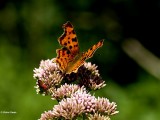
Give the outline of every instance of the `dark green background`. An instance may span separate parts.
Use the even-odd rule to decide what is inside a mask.
[[[56,56],[56,49],[60,47],[57,40],[63,31],[61,26],[67,21],[71,21],[75,28],[79,41],[81,51],[85,51],[92,45],[102,39],[105,39],[104,46],[96,51],[93,58],[87,60],[98,65],[98,68],[102,77],[106,81],[107,86],[101,90],[96,91],[96,96],[106,97],[116,102],[118,106],[119,114],[112,117],[112,120],[158,120],[160,117],[160,86],[159,79],[139,66],[138,64],[123,51],[121,45],[126,39],[133,38],[137,40],[149,51],[158,57],[160,56],[159,38],[160,4],[160,0],[147,2],[143,0],[67,0],[69,1],[61,0],[2,0],[0,2],[0,113],[0,119],[5,120],[32,120],[40,118],[41,113],[50,110],[57,103],[49,98],[51,97],[44,97],[36,94],[34,87],[37,81],[33,79],[33,68],[38,67],[41,60],[50,59]],[[12,111],[17,113],[15,114],[2,114],[3,111]],[[150,59],[149,56],[143,59]]]

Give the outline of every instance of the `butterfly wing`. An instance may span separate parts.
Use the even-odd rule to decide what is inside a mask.
[[[55,52],[57,52],[56,64],[57,62],[61,71],[65,71],[65,70],[67,67],[69,62],[73,59],[71,55],[69,50],[68,49],[64,47],[65,48],[59,49]]]
[[[74,60],[69,63],[66,69],[66,74],[70,74],[71,72],[75,72],[76,73],[79,67],[83,65],[85,61],[86,60],[92,57],[95,51],[99,48],[103,46],[103,41],[105,40],[103,40],[99,41],[97,44],[93,45],[90,49],[89,48],[87,52],[83,53],[82,54],[75,57]]]
[[[97,49],[103,46],[103,44],[104,40],[100,40],[97,44],[93,45],[89,50],[88,48],[88,51],[84,53],[83,57],[87,59],[91,58]]]
[[[68,21],[69,22],[67,22],[62,26],[64,30],[64,32],[60,37],[58,40],[61,46],[62,45],[64,47],[65,47],[69,50],[72,55],[73,56],[77,55],[79,53],[79,49],[78,40],[72,24]]]

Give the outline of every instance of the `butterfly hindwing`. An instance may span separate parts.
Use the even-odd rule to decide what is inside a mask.
[[[100,40],[97,44],[93,45],[89,50],[88,48],[88,51],[84,53],[85,54],[81,57],[83,58],[84,57],[86,59],[88,59],[92,57],[95,51],[99,48],[103,46],[103,41],[105,40]]]
[[[57,52],[57,56],[56,61],[59,65],[59,67],[63,72],[67,67],[69,62],[72,61],[73,57],[71,56],[70,52],[67,48],[63,47],[62,49],[58,49]]]

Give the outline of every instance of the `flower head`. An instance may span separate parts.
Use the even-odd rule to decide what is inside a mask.
[[[71,99],[72,98],[78,101],[78,103],[79,103],[83,104],[84,108],[84,111],[82,112],[87,113],[95,111],[95,103],[96,99],[95,96],[93,96],[87,92],[85,88],[83,86],[82,88],[77,90],[74,94],[71,95]]]
[[[79,89],[79,86],[77,85],[70,84],[70,85],[65,83],[65,84],[60,86],[59,88],[55,89],[55,90],[52,95],[52,99],[61,100],[61,99],[69,97]]]
[[[46,112],[45,110],[45,112],[41,114],[41,118],[38,120],[49,120],[53,119],[54,116],[53,115],[51,110]]]
[[[49,60],[50,59],[46,60],[42,60],[40,64],[39,68],[36,68],[32,71],[34,71],[34,75],[33,76],[36,80],[37,78],[37,87],[36,85],[37,91],[42,92],[40,91],[44,92],[47,92],[51,90],[49,89],[53,89],[53,88],[61,83],[63,77],[61,72],[58,67],[56,63],[53,62],[53,60]]]
[[[116,108],[117,106],[115,102],[111,102],[111,104],[107,98],[100,98],[99,96],[96,102],[96,108],[95,106],[96,111],[98,111],[100,113],[104,113],[108,115],[113,115],[117,113],[119,112],[115,110],[118,108]]]
[[[83,113],[84,113],[85,108],[84,103],[85,102],[82,102],[80,97],[76,98],[75,96],[74,98],[74,94],[76,94],[80,92],[81,90],[81,92],[84,91],[84,88],[80,88],[79,90],[72,95],[71,94],[71,98],[68,98],[64,99],[60,102],[59,103],[59,104],[54,106],[52,113],[54,117],[52,118],[61,118],[68,119],[72,119]]]
[[[93,90],[99,89],[104,87],[106,85],[105,82],[106,81],[103,81],[100,75],[98,69],[97,71],[97,67],[94,63],[93,66],[90,62],[86,63],[88,62],[84,63],[84,65],[79,68],[78,72],[80,79],[80,85],[83,86],[83,85],[87,88]]]

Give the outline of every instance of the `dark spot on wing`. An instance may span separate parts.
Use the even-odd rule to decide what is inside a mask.
[[[65,41],[64,45],[67,46],[67,43]]]
[[[67,50],[67,48],[65,47],[63,47],[62,50]]]
[[[77,42],[76,36],[75,38],[72,38],[72,42]]]
[[[78,44],[77,44],[75,45],[74,46],[74,47],[78,47]]]
[[[69,46],[69,49],[72,49],[72,46]]]
[[[85,57],[83,58],[82,59],[82,60],[86,60],[86,57]]]
[[[64,38],[66,36],[66,32],[65,34],[64,32],[62,36],[60,36],[59,41],[61,42]]]
[[[69,52],[68,48],[64,47],[61,49],[63,50],[63,54],[66,54],[64,53],[69,54],[70,54],[70,50]]]

